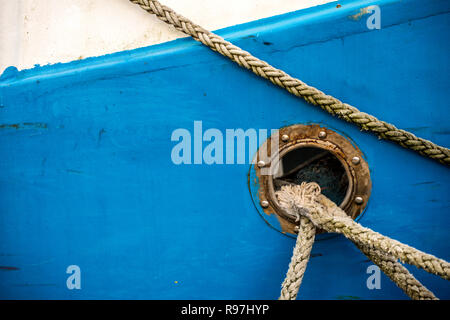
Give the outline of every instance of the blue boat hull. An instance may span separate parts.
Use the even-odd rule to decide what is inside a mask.
[[[249,165],[175,165],[170,158],[175,142],[171,141],[172,132],[178,128],[193,130],[194,120],[201,120],[204,129],[216,128],[223,132],[230,128],[274,129],[297,123],[318,123],[345,133],[362,150],[371,170],[372,190],[369,206],[359,221],[374,230],[444,259],[450,260],[448,228],[450,224],[449,193],[450,169],[445,166],[364,132],[299,99],[246,71],[191,39],[181,39],[164,44],[70,63],[40,67],[18,72],[12,67],[4,72],[0,84],[0,299],[276,299],[287,268],[295,240],[268,227],[256,210],[248,189]],[[333,3],[217,31],[223,37],[277,67],[364,111],[444,146],[449,146],[448,95],[450,66],[448,41],[442,38],[450,26],[450,2],[436,0],[424,2],[415,1],[342,1],[339,8]],[[405,294],[383,275],[380,289],[367,289],[368,268],[372,263],[342,236],[322,237],[315,243],[298,299],[406,299]],[[450,299],[449,282],[410,267],[414,275],[440,298]],[[377,4],[381,9],[381,30],[369,30],[360,9]],[[69,290],[67,267],[75,264],[81,269],[81,288]]]

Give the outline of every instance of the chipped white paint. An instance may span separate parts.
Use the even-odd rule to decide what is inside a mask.
[[[127,0],[0,0],[0,74],[7,67],[13,65],[20,69],[29,68],[36,64],[44,65],[50,63],[64,62],[151,45],[175,39],[183,35],[147,13]],[[329,2],[331,0],[282,0],[278,1],[268,0],[163,0],[162,2],[203,26],[211,30],[263,18]]]

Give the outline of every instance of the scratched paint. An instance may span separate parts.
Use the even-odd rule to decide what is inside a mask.
[[[371,201],[360,222],[367,227],[450,261],[449,223],[450,172],[447,167],[366,133],[312,106],[242,69],[190,39],[181,39],[164,44],[105,56],[21,71],[9,68],[0,80],[0,124],[46,123],[47,129],[20,130],[5,128],[0,131],[0,265],[17,267],[21,270],[0,272],[0,298],[81,299],[99,298],[196,299],[276,299],[290,259],[294,241],[269,227],[259,216],[252,202],[247,186],[249,166],[176,166],[170,160],[172,131],[178,128],[191,128],[194,120],[202,120],[205,127],[272,129],[295,123],[320,123],[346,133],[364,153],[371,169],[372,188]],[[448,43],[442,41],[442,30],[449,29],[449,1],[340,1],[341,7],[332,4],[219,30],[219,34],[304,81],[402,128],[421,128],[414,133],[448,147],[450,136],[436,133],[449,131],[447,94],[450,87]],[[365,299],[406,299],[405,295],[383,275],[381,280],[382,290],[368,290],[365,257],[344,238],[323,236],[315,243],[299,299],[334,299],[349,297]],[[374,32],[367,30],[365,23],[350,21],[347,17],[372,4],[380,5],[383,18],[383,28]],[[414,269],[413,273],[441,298],[450,299],[448,282]],[[81,290],[67,290],[65,269],[73,263],[81,267],[83,286]]]
[[[361,20],[362,17],[367,14],[370,13],[370,5],[369,7],[361,8],[358,13],[354,14],[349,16],[350,19],[357,21]]]

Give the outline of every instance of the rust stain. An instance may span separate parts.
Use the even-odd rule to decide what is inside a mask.
[[[0,270],[9,271],[15,271],[20,270],[19,268],[10,266],[0,266]]]
[[[367,204],[371,191],[371,187],[370,172],[367,163],[358,147],[352,144],[350,140],[338,133],[330,129],[317,124],[304,125],[300,124],[296,124],[288,127],[281,128],[279,132],[280,137],[284,134],[290,136],[290,141],[284,142],[280,139],[279,154],[283,154],[300,147],[313,147],[322,149],[331,153],[340,161],[346,172],[349,182],[348,191],[340,207],[350,216],[354,219],[360,215]],[[259,186],[256,197],[259,200],[263,199],[269,201],[269,206],[261,210],[268,216],[275,214],[281,228],[281,233],[286,233],[295,234],[295,228],[296,224],[291,217],[284,213],[277,205],[274,195],[274,189],[269,182],[273,177],[270,175],[262,175],[259,167],[255,166],[255,173]],[[352,200],[356,194],[365,196],[363,204],[357,204]],[[352,165],[351,160],[355,156],[360,157],[360,162],[358,166]],[[259,148],[265,148],[262,150],[270,150],[267,146],[270,142],[270,138]],[[319,138],[319,134],[322,130],[326,132],[326,138]],[[323,203],[332,207],[335,203]]]
[[[348,18],[355,21],[359,21],[363,15],[370,13],[369,11],[370,7],[370,6],[367,7],[359,9],[361,10],[356,14],[348,16]]]
[[[19,124],[2,124],[1,126],[0,124],[0,129],[11,128],[17,129],[19,128]]]
[[[27,123],[5,124],[0,124],[0,129],[25,129],[29,128],[42,129],[47,129],[47,124],[45,123],[38,123],[40,122],[35,123],[25,122]]]

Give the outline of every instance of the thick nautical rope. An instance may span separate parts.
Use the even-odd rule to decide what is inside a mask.
[[[355,244],[369,259],[373,262],[401,289],[412,299],[417,300],[438,300],[431,291],[430,291],[423,285],[401,264],[392,256],[376,250],[367,248],[363,245]]]
[[[315,183],[303,183],[299,185],[286,185],[276,192],[279,204],[294,217],[307,218],[312,225],[328,232],[340,233],[349,239],[367,256],[412,299],[437,299],[434,295],[416,279],[398,261],[410,264],[446,279],[450,280],[450,264],[443,260],[375,232],[370,229],[363,227],[346,215],[344,211],[320,193],[320,187]],[[295,280],[284,280],[280,299],[295,299],[300,285],[296,286],[291,285],[286,288],[286,284],[295,283],[296,279],[302,279],[304,274],[294,274],[298,271],[304,273],[311,249],[308,243],[308,247],[302,248],[296,246],[286,278]],[[298,237],[310,237],[310,233],[303,235],[299,232]],[[305,240],[297,239],[297,245],[303,244]],[[302,264],[298,269],[295,265],[297,261]],[[305,196],[310,197],[305,202]]]
[[[360,111],[356,108],[318,90],[312,87],[259,59],[215,34],[210,32],[155,0],[130,0],[148,12],[155,15],[161,20],[173,26],[178,30],[188,35],[243,67],[285,89],[292,94],[302,98],[313,105],[320,107],[329,113],[356,125],[363,130],[370,131],[376,134],[381,138],[395,142],[404,147],[448,165],[450,164],[450,150],[425,139],[418,137],[407,131],[399,129],[389,123],[382,121],[371,115]]]
[[[315,238],[316,229],[313,223],[306,217],[300,217],[299,234],[296,243],[287,274],[283,283],[279,300],[295,300],[305,273],[307,264],[309,260],[311,250],[313,246]]]
[[[281,293],[279,300],[295,300],[305,272],[307,264],[309,260],[310,254],[315,238],[316,228],[312,222],[307,217],[296,214],[296,222],[300,221],[297,240],[287,274],[283,283]],[[301,203],[301,207],[311,206],[314,205],[315,198],[320,194],[320,189],[317,189],[315,184],[309,184],[303,183],[297,198],[298,203]]]
[[[417,300],[437,300],[433,293],[424,286],[401,264],[393,256],[380,251],[379,250],[371,249],[360,243],[354,243],[361,251],[364,254],[373,262],[400,288],[412,299]],[[347,217],[346,213],[342,210],[336,210],[337,205],[323,196],[322,202],[326,205],[327,208],[332,208],[332,212],[336,215]],[[316,194],[321,192],[316,191]]]

